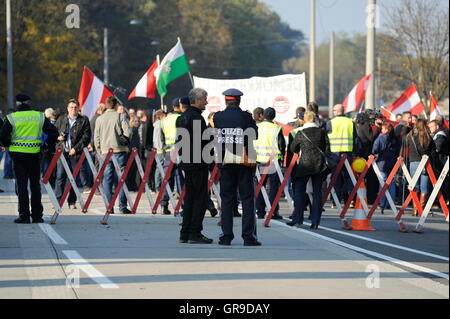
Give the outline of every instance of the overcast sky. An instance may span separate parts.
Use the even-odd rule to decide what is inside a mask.
[[[329,33],[333,31],[337,33],[343,31],[351,33],[356,32],[366,34],[367,30],[366,25],[366,9],[368,2],[367,0],[316,0],[316,35],[318,44],[323,42],[327,42],[329,38]],[[268,5],[280,16],[283,21],[288,23],[293,29],[297,29],[303,31],[307,39],[309,39],[310,9],[310,0],[259,0]],[[397,2],[400,0],[379,0],[380,16],[380,25],[383,26],[383,6]],[[448,2],[445,0],[440,0],[443,4]]]

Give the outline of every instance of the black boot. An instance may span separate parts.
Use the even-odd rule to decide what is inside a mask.
[[[168,210],[168,206],[163,206],[163,215],[171,215],[171,213],[169,209]]]
[[[19,217],[14,220],[15,223],[20,224],[30,224],[30,216],[26,217],[23,215],[19,215]]]

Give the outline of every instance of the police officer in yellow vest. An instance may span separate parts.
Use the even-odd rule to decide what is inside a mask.
[[[165,171],[168,169],[170,162],[170,156],[171,152],[175,149],[176,139],[177,138],[176,121],[181,115],[180,102],[180,98],[173,99],[173,111],[168,114],[165,118],[161,120],[161,135],[162,141],[164,145],[164,162],[163,166]],[[169,181],[169,183],[171,190],[174,190],[175,182],[179,193],[180,193],[184,183],[182,172],[178,169],[178,165],[174,165]],[[164,194],[160,204],[163,208],[163,214],[168,215],[172,213],[168,210],[169,201],[169,196],[166,190],[164,190]]]
[[[19,104],[16,112],[9,114],[5,123],[0,132],[0,141],[5,148],[9,146],[9,150],[13,163],[13,167],[16,180],[16,192],[19,202],[19,217],[15,219],[15,223],[30,224],[30,199],[28,193],[28,183],[30,184],[31,196],[31,217],[33,223],[43,223],[43,208],[41,200],[40,177],[40,153],[42,145],[42,132],[46,133],[48,136],[43,147],[53,148],[58,134],[56,127],[46,118],[42,112],[34,111],[31,108],[26,102],[30,100],[30,96],[23,94],[18,94],[16,99]]]
[[[350,164],[353,158],[353,153],[357,153],[358,144],[356,126],[354,122],[344,114],[344,108],[342,104],[338,104],[333,107],[334,118],[327,123],[326,128],[330,144],[330,151],[340,156],[345,153]],[[351,180],[346,169],[343,169],[335,184],[335,190],[340,201],[344,200],[346,202],[351,191],[352,191],[353,187]]]
[[[264,116],[265,120],[257,124],[258,130],[258,139],[254,141],[257,158],[258,168],[262,173],[266,165],[269,160],[272,153],[275,152],[274,160],[276,160],[280,163],[280,167],[283,159],[286,147],[286,143],[281,126],[273,122],[276,115],[275,109],[271,107],[264,110]],[[273,164],[264,182],[264,187],[269,179],[269,186],[270,184],[269,199],[271,204],[274,202],[277,192],[280,186],[280,180]],[[258,218],[263,219],[266,213],[266,206],[261,191],[256,200],[256,211]],[[279,207],[278,203],[271,219],[282,219],[282,217],[279,213]]]

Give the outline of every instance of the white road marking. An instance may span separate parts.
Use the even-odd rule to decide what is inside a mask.
[[[350,233],[338,230],[337,230],[322,226],[319,226],[320,229],[323,229],[332,232],[351,237],[375,243],[386,246],[392,247],[398,249],[407,251],[426,256],[431,257],[442,260],[449,262],[449,257],[439,255],[423,251],[410,248],[403,246],[390,243],[370,238],[365,237]],[[304,223],[305,225],[310,226],[310,224],[308,223]]]
[[[53,229],[49,224],[42,223],[38,225],[44,233],[56,244],[59,245],[68,245],[68,243],[54,230]]]
[[[79,255],[79,253],[73,250],[63,250],[63,252],[72,263],[88,275],[92,279],[97,283],[103,288],[108,289],[116,289],[120,287],[115,284],[95,268]]]
[[[449,280],[449,276],[447,274],[436,271],[429,268],[424,267],[397,259],[393,258],[389,256],[378,253],[356,246],[328,237],[309,231],[300,228],[296,228],[289,226],[284,223],[275,220],[270,222],[272,222],[292,230],[307,234],[338,245],[353,250],[387,261],[403,266],[436,276]]]

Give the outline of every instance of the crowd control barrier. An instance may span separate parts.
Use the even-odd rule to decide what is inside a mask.
[[[94,164],[91,154],[85,147],[72,171],[62,150],[58,148],[42,180],[55,210],[50,222],[54,224],[61,213],[63,205],[72,189],[75,193],[77,200],[82,208],[82,212],[86,214],[97,190],[101,193],[106,212],[100,223],[106,224],[122,188],[134,215],[137,211],[144,191],[150,204],[152,214],[156,214],[165,190],[169,196],[169,201],[174,209],[174,216],[179,216],[186,190],[184,185],[177,202],[169,184],[169,180],[178,158],[176,150],[172,152],[170,163],[165,171],[154,149],[150,153],[144,169],[137,149],[132,149],[123,172],[111,148],[103,159],[98,155],[99,171]],[[448,208],[441,190],[449,171],[449,157],[437,178],[428,156],[424,155],[414,175],[411,176],[403,157],[398,158],[393,168],[385,181],[373,155],[369,157],[362,172],[358,175],[353,172],[347,157],[344,153],[335,170],[327,177],[327,187],[322,199],[323,206],[331,195],[337,207],[340,220],[344,229],[351,231],[352,227],[346,218],[351,201],[357,196],[367,219],[370,221],[381,200],[385,196],[401,232],[409,232],[401,219],[412,200],[421,217],[413,231],[418,232],[423,232],[423,227],[433,204],[437,199],[447,222],[449,218]],[[255,198],[261,193],[264,199],[268,213],[263,225],[269,228],[270,221],[279,202],[283,192],[290,208],[294,209],[287,185],[293,169],[301,156],[301,152],[294,155],[284,175],[283,175],[274,151],[262,171],[256,170],[256,176],[258,183],[255,188]],[[380,190],[373,204],[369,207],[360,189],[369,168],[373,168],[381,186]],[[388,190],[401,168],[407,182],[409,194],[399,210]],[[76,184],[76,178],[86,160],[94,176],[94,184],[85,201]],[[335,183],[345,168],[354,186],[345,204],[341,206],[334,188]],[[59,161],[67,175],[68,182],[59,201],[48,181],[57,166]],[[107,165],[112,162],[119,180],[111,200],[109,202],[102,186],[102,181]],[[421,205],[418,194],[415,189],[424,168],[430,178],[433,189],[424,207]],[[273,203],[270,203],[266,190],[263,185],[271,168],[275,168],[281,183]],[[125,182],[127,175],[134,162],[137,166],[141,181],[134,202],[131,197]],[[219,211],[221,210],[220,187],[219,179],[220,171],[216,163],[208,178],[208,190],[216,197]],[[154,201],[147,182],[154,164],[164,178],[159,193]]]

